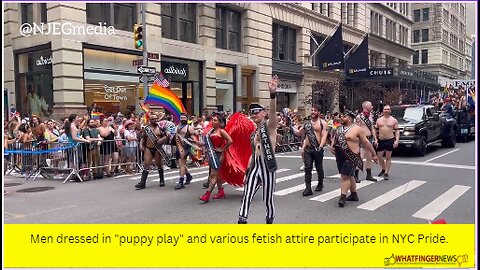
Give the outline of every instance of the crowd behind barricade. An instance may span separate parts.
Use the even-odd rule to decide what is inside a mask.
[[[137,114],[130,112],[115,114],[89,111],[82,115],[73,114],[58,121],[49,118],[44,120],[35,115],[25,115],[21,116],[15,112],[11,114],[10,119],[4,121],[4,150],[18,151],[14,153],[4,153],[5,165],[5,172],[10,173],[14,171],[24,177],[29,178],[33,172],[39,168],[52,168],[52,178],[66,178],[72,170],[78,173],[82,180],[97,179],[125,174],[131,174],[142,171],[142,152],[139,145],[145,121],[143,113]],[[303,138],[294,134],[293,127],[299,128],[307,119],[300,116],[297,111],[286,108],[281,112],[277,113],[278,121],[277,132],[278,130],[277,152],[293,151],[300,149]],[[228,121],[233,112],[211,112],[199,117],[190,115],[188,123],[195,130],[194,139],[201,142],[204,129],[210,124],[213,115],[217,115]],[[201,150],[192,148],[189,154],[188,162],[190,166],[198,166],[206,164],[206,156]],[[173,124],[173,116],[162,113],[157,113],[163,121],[171,122],[171,125],[161,126],[165,129],[171,128]],[[173,156],[175,152],[175,143],[164,144],[165,151]],[[329,113],[324,117],[332,123],[334,116]],[[170,131],[170,136],[174,135],[174,129]],[[176,167],[175,161],[170,167]],[[65,149],[71,146],[75,149]]]

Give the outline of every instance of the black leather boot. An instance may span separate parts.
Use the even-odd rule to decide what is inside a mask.
[[[190,183],[193,178],[191,175],[192,174],[187,173],[186,176],[186,178],[185,185],[191,184]]]
[[[274,218],[266,218],[266,224],[273,224]]]
[[[145,189],[146,187],[146,182],[149,172],[148,170],[143,170],[142,173],[141,179],[139,183],[134,187],[138,190]]]
[[[359,178],[359,170],[357,169],[355,169],[355,175],[354,176],[356,183],[360,183],[361,181]]]
[[[346,199],[346,201],[356,201],[360,200],[358,198],[357,192],[352,192]]]
[[[209,181],[207,178],[207,181],[202,184],[203,188],[205,189],[209,188]]]
[[[303,196],[309,196],[313,195],[313,193],[311,187],[311,183],[305,183],[306,187],[304,191],[303,192]]]
[[[371,169],[366,169],[366,171],[367,175],[366,180],[376,182],[377,180],[372,176]]]
[[[315,189],[315,192],[320,192],[322,191],[324,186],[323,184],[323,180],[319,180],[317,185]]]
[[[175,186],[175,190],[179,190],[184,188],[184,178],[182,177],[180,177],[179,181],[176,187]]]
[[[344,207],[346,199],[346,195],[345,194],[341,194],[340,199],[339,197],[339,201],[338,203],[339,207]]]
[[[163,169],[159,169],[158,171],[159,175],[160,183],[159,181],[159,186],[161,187],[165,186],[164,174],[164,170]]]
[[[247,224],[247,222],[246,218],[240,217],[238,220],[238,224]]]

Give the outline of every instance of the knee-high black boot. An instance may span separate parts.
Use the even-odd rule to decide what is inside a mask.
[[[148,170],[144,170],[143,169],[142,174],[140,182],[134,187],[138,189],[138,190],[143,189],[147,188],[146,187],[146,182],[149,172]]]
[[[165,186],[164,175],[164,170],[162,169],[160,169],[158,170],[160,182],[159,185],[161,187]]]

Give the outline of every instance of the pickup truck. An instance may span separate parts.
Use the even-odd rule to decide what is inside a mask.
[[[425,156],[428,146],[439,142],[444,147],[455,147],[457,134],[457,125],[456,120],[447,113],[438,113],[433,105],[400,105],[392,107],[392,116],[396,118],[399,124],[400,134],[399,147],[409,148],[415,151],[418,156]]]

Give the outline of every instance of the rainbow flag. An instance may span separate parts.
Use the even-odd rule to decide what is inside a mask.
[[[154,83],[150,89],[144,103],[147,104],[159,105],[172,114],[174,118],[174,121],[178,123],[180,119],[180,114],[186,112],[185,108],[182,102],[175,93],[174,93],[169,89],[162,86],[156,83]]]
[[[91,119],[95,120],[99,120],[103,114],[99,112],[92,112],[91,115]]]

